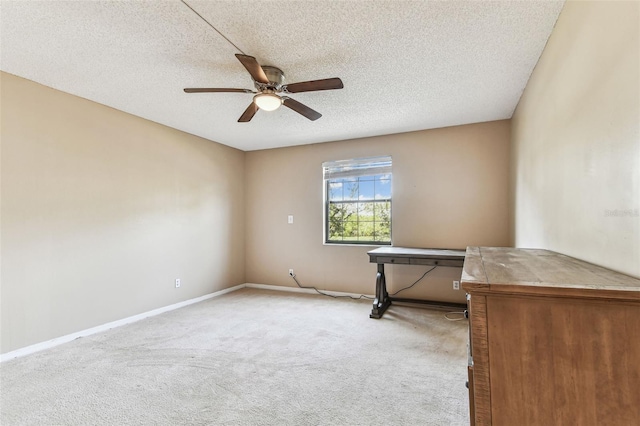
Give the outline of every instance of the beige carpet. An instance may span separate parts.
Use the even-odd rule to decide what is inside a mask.
[[[393,305],[381,320],[368,319],[372,302],[335,299],[322,296],[245,289],[62,345],[46,351],[0,364],[1,393],[0,420],[3,426],[28,424],[33,425],[469,425],[467,391],[465,387],[467,321],[448,322],[440,311]]]

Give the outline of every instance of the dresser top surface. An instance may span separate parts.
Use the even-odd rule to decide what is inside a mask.
[[[622,291],[636,293],[640,293],[640,279],[636,278],[555,252],[541,249],[526,249],[495,247],[467,247],[461,282],[477,286],[508,286],[513,288],[520,286]]]

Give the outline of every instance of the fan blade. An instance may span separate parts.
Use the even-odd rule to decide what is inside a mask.
[[[249,89],[243,89],[221,88],[185,88],[183,92],[190,93],[197,93],[214,92],[237,93],[255,93]]]
[[[320,118],[323,115],[299,102],[287,97],[283,97],[284,100],[283,105],[295,111],[304,116],[310,120],[314,121]]]
[[[330,79],[315,80],[311,81],[301,82],[290,84],[283,87],[283,91],[291,93],[307,92],[312,91],[330,90],[335,89],[342,89],[344,86],[340,78],[328,78]]]
[[[254,57],[246,55],[236,54],[237,59],[240,61],[250,74],[255,81],[265,84],[269,84],[269,81],[260,65]]]
[[[238,122],[249,122],[253,117],[259,109],[257,105],[253,102],[252,102],[243,113],[239,119],[238,118]]]

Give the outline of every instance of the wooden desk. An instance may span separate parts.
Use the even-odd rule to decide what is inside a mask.
[[[435,306],[442,306],[465,309],[467,305],[454,303],[392,297],[387,292],[385,275],[384,270],[384,264],[395,264],[437,266],[462,268],[465,257],[465,250],[431,249],[409,248],[399,247],[382,247],[368,252],[370,259],[370,263],[377,263],[376,294],[370,318],[380,319],[387,308],[391,305],[392,301],[427,304]]]
[[[476,426],[499,425],[640,425],[640,280],[561,254],[545,250],[484,247],[468,247],[462,275],[462,286],[468,293],[470,322],[471,358],[469,372],[471,420]]]

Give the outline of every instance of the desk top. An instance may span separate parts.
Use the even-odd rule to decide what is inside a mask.
[[[572,291],[583,290],[591,290],[623,292],[629,297],[640,299],[640,279],[636,278],[555,252],[541,249],[526,249],[495,247],[468,247],[462,274],[462,283],[465,289],[484,288],[501,292],[522,293],[526,292],[547,293],[552,291],[559,294],[561,289]]]
[[[465,250],[437,249],[428,249],[385,246],[369,251],[368,253],[373,263],[373,259],[379,256],[387,257],[410,258],[433,259],[440,259],[461,260],[465,259]]]

